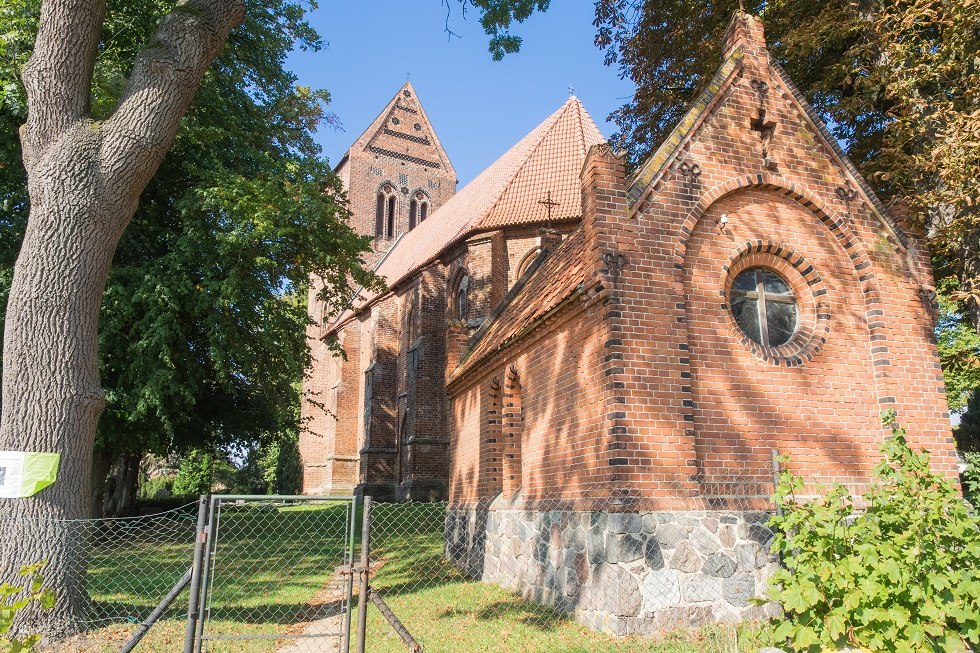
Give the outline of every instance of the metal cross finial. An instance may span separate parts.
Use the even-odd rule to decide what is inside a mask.
[[[560,206],[559,202],[552,200],[551,193],[549,189],[546,199],[537,201],[539,204],[543,204],[547,209],[548,215],[548,220],[550,221],[552,217],[552,211],[554,207]]]
[[[570,83],[568,86],[568,92],[569,96],[573,96],[574,94],[574,88]]]

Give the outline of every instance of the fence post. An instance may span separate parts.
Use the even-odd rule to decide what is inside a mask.
[[[367,607],[368,601],[370,553],[371,515],[372,498],[366,495],[363,500],[362,535],[360,555],[360,581],[358,601],[358,617],[356,653],[365,653]]]
[[[189,598],[183,652],[188,653],[194,653],[195,643],[195,638],[197,630],[198,606],[200,596],[201,578],[201,570],[207,536],[205,525],[207,514],[207,501],[205,496],[200,496],[199,501],[195,543],[191,573]]]
[[[352,609],[354,574],[355,563],[354,559],[355,539],[357,520],[357,509],[359,498],[355,496],[350,502],[351,512],[348,530],[348,557],[347,562],[349,566],[346,582],[345,620],[341,640],[341,653],[350,653],[350,638],[353,613]]]

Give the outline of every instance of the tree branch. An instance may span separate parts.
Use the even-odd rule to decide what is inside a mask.
[[[189,107],[208,68],[226,41],[230,32],[244,20],[244,0],[182,0],[161,22],[150,42],[137,57],[127,86],[115,111],[103,126],[102,167],[106,188],[127,187],[139,195],[154,173],[171,145],[183,116]],[[120,186],[117,182],[124,179],[126,183]]]
[[[94,65],[106,8],[106,0],[47,0],[41,4],[39,28],[34,50],[23,72],[28,110],[27,120],[23,132],[23,140],[25,164],[38,158],[45,144],[49,144],[88,114]]]

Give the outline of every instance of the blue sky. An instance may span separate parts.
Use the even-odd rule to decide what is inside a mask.
[[[450,0],[449,27],[460,37],[449,39],[446,32],[447,6],[439,0],[374,0],[370,2],[321,1],[320,7],[308,16],[328,45],[318,53],[296,53],[288,62],[303,84],[329,90],[333,99],[331,107],[343,126],[343,132],[324,127],[317,137],[333,164],[385,106],[409,75],[442,143],[454,165],[462,187],[567,100],[569,84],[607,137],[615,130],[605,119],[609,113],[627,100],[633,92],[632,83],[618,79],[618,70],[602,65],[603,54],[594,46],[593,3],[586,0],[554,0],[548,12],[535,15],[512,31],[525,38],[521,51],[495,63],[487,50],[488,38],[480,28],[478,12],[469,7],[464,20],[458,0]]]

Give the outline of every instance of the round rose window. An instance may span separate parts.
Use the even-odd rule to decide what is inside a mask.
[[[775,347],[787,343],[796,332],[798,324],[798,313],[797,300],[788,283],[773,270],[761,267],[753,267],[740,272],[732,282],[730,292],[730,306],[736,322],[742,331],[751,339],[765,346]]]

